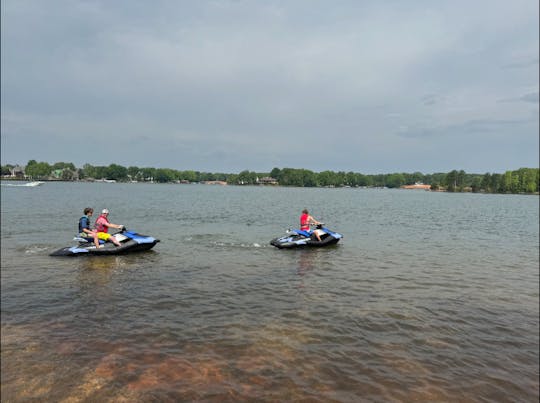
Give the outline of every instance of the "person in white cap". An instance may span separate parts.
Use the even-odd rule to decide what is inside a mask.
[[[97,233],[98,238],[105,241],[109,241],[113,242],[116,246],[120,246],[120,242],[116,238],[107,233],[109,228],[123,229],[124,227],[123,225],[110,223],[108,219],[109,211],[108,209],[103,209],[101,215],[97,219],[95,223],[95,229]]]

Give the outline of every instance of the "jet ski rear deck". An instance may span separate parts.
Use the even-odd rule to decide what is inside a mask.
[[[62,248],[50,254],[50,256],[71,256],[94,255],[116,255],[144,251],[148,250],[154,247],[161,240],[148,236],[139,234],[132,231],[125,231],[112,235],[120,242],[120,246],[116,246],[111,242],[107,242],[103,244],[97,249],[92,240],[76,237],[73,239],[79,241],[79,245],[75,246],[70,246]]]

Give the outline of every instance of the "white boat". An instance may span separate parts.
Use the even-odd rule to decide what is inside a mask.
[[[8,183],[2,182],[1,184],[2,186],[17,187],[34,187],[42,185],[45,182],[37,181],[31,181],[33,182],[19,183]]]

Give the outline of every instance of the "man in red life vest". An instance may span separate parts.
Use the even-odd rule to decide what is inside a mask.
[[[322,223],[316,220],[310,215],[307,209],[304,209],[300,217],[300,230],[302,230],[310,232],[310,224],[317,225]],[[319,242],[321,241],[320,234],[321,230],[314,230],[313,233]]]
[[[109,212],[108,209],[103,209],[101,214],[98,218],[95,223],[95,229],[97,233],[98,238],[105,241],[109,241],[113,242],[116,246],[120,246],[120,242],[116,238],[111,236],[108,232],[109,227],[113,228],[122,229],[125,227],[123,225],[115,224],[109,222],[108,219]]]

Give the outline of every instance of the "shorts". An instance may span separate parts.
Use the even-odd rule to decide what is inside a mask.
[[[111,237],[111,234],[106,233],[102,232],[99,232],[97,233],[98,239],[106,241]]]
[[[78,234],[78,237],[83,239],[89,242],[93,241],[94,237],[89,234],[83,232]]]

